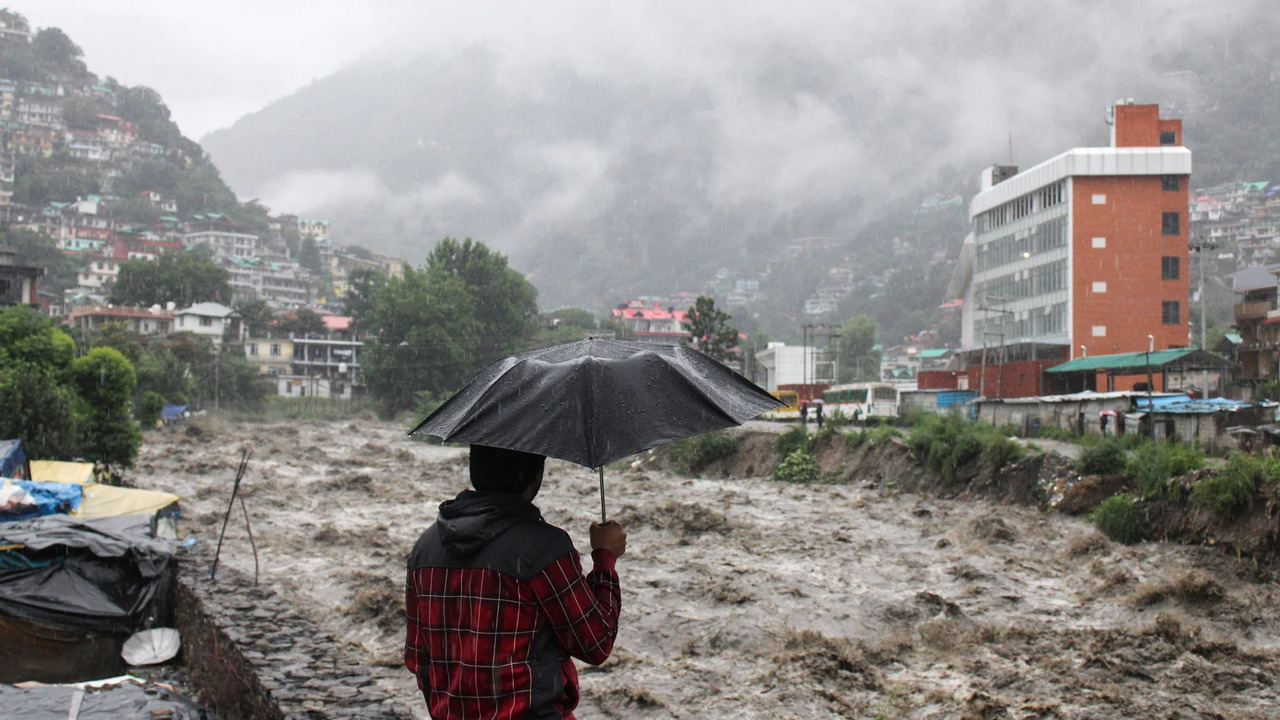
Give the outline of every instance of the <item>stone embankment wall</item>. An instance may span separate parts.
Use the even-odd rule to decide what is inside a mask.
[[[183,639],[182,659],[204,705],[228,720],[249,719],[283,720],[337,718],[388,718],[410,720],[415,716],[374,683],[366,669],[329,636],[300,614],[283,598],[265,586],[254,586],[253,579],[220,563],[215,581],[209,579],[213,550],[199,544],[179,557],[179,580],[175,602],[175,624]]]

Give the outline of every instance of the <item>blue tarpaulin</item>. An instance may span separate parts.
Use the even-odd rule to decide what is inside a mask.
[[[18,514],[0,513],[0,522],[32,518],[31,517],[70,513],[79,508],[83,495],[83,486],[69,483],[28,481],[22,480],[14,483],[23,489],[35,503],[35,507],[26,509]]]
[[[166,420],[180,418],[187,410],[190,405],[184,405],[166,404],[162,410],[161,414],[161,418]]]
[[[5,477],[24,480],[30,478],[28,461],[21,440],[0,440],[0,477]]]

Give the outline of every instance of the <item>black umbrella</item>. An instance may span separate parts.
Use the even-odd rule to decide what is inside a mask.
[[[604,514],[603,466],[613,461],[668,442],[735,425],[784,404],[727,367],[696,350],[681,346],[610,340],[587,340],[508,356],[483,369],[409,433],[435,435],[443,440],[511,449],[549,456],[600,470],[602,518]]]

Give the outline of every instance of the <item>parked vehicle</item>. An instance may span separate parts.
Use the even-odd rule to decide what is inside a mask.
[[[825,391],[822,398],[827,415],[833,415],[837,409],[845,418],[872,419],[885,419],[897,417],[899,412],[899,396],[898,389],[889,383],[879,382],[862,382],[832,386]]]

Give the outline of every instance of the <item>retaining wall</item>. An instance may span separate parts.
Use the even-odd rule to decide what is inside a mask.
[[[213,550],[200,543],[180,556],[175,603],[175,624],[183,639],[182,658],[203,704],[228,720],[252,719],[280,720],[340,718],[386,718],[412,720],[415,716],[374,683],[366,669],[329,635],[294,610],[286,600],[265,586],[254,586],[252,578],[220,563],[215,581],[209,579]]]

